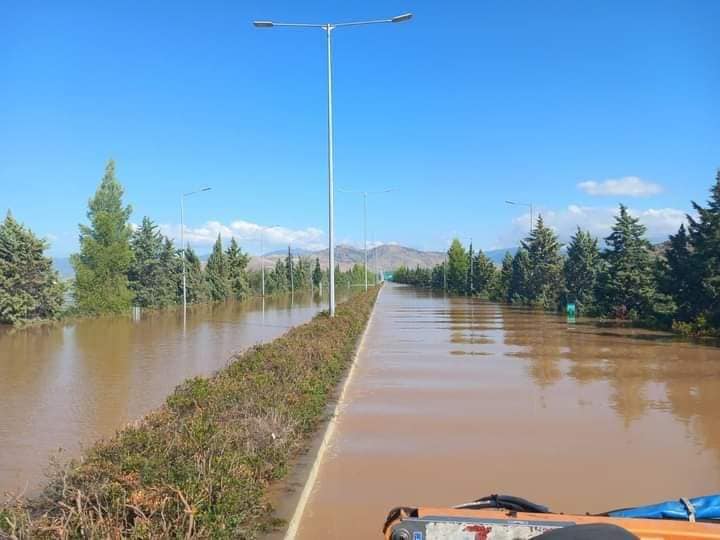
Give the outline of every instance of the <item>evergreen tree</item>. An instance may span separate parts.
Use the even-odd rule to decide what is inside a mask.
[[[141,224],[132,234],[130,241],[133,254],[133,261],[128,271],[129,285],[134,294],[134,304],[144,307],[159,307],[167,304],[166,295],[164,288],[166,276],[163,275],[164,270],[161,266],[161,256],[163,249],[163,238],[156,225],[148,217],[144,217]]]
[[[605,240],[608,249],[602,254],[607,266],[600,276],[599,287],[601,301],[606,314],[622,318],[647,318],[653,315],[656,287],[653,269],[653,261],[650,243],[644,237],[647,228],[640,224],[638,219],[631,216],[625,206],[620,204],[620,212],[612,229],[612,233]]]
[[[505,254],[503,259],[499,276],[495,283],[495,286],[491,293],[491,299],[498,301],[511,301],[511,287],[514,257],[508,250]]]
[[[529,303],[531,300],[531,277],[530,260],[528,252],[524,247],[518,249],[512,260],[512,268],[508,292],[508,301],[515,303]]]
[[[597,238],[592,237],[590,233],[582,230],[578,227],[576,234],[572,236],[567,252],[567,259],[564,266],[565,290],[566,301],[576,303],[578,310],[591,310],[595,303],[595,291],[597,283],[597,277],[601,267],[601,261]]]
[[[285,263],[282,259],[277,259],[274,267],[270,273],[267,283],[269,291],[273,293],[284,292],[289,291],[289,284],[288,275]],[[336,285],[341,276],[338,266],[336,270]]]
[[[314,287],[319,288],[322,281],[323,275],[320,264],[319,258],[316,258],[315,265],[312,275],[312,280]]]
[[[697,279],[697,273],[693,263],[689,245],[689,238],[684,224],[681,225],[677,233],[669,237],[670,244],[660,264],[660,270],[659,287],[662,292],[671,296],[676,306],[676,318],[683,321],[689,321],[692,317],[697,301],[697,291],[693,286]]]
[[[295,286],[295,267],[291,251],[291,247],[288,245],[288,252],[285,263],[286,275],[287,273],[286,280],[289,287],[294,290]]]
[[[228,270],[227,258],[223,250],[221,237],[219,233],[212,252],[208,259],[205,270],[205,277],[207,282],[210,301],[218,302],[227,300],[230,296],[231,288]]]
[[[476,293],[483,294],[489,293],[495,279],[495,276],[497,272],[494,264],[480,249],[478,251],[473,264],[474,284],[474,289]]]
[[[554,308],[558,306],[562,285],[562,258],[560,252],[561,245],[558,240],[557,235],[550,229],[544,226],[543,217],[539,215],[536,226],[526,240],[522,242],[523,249],[527,250],[529,261],[529,275],[527,295],[527,299],[530,303],[542,305],[546,308]]]
[[[246,297],[249,292],[249,285],[247,271],[247,267],[249,263],[249,254],[243,253],[233,236],[226,252],[227,268],[231,294],[236,299],[241,299]]]
[[[15,220],[9,211],[4,221],[0,226],[0,323],[13,324],[26,320],[54,318],[62,308],[64,288],[57,273],[53,268],[51,259],[43,255],[48,246],[47,242],[39,238]]]
[[[182,302],[182,261],[180,253],[169,238],[164,237],[162,250],[160,256],[160,266],[162,278],[160,286],[160,293],[158,296],[158,307],[166,307]]]
[[[468,271],[465,289],[467,294],[473,295],[475,293],[475,289],[474,285],[475,279],[474,256],[472,240],[469,245],[468,254]]]
[[[87,215],[90,226],[80,225],[80,253],[72,256],[71,261],[75,271],[75,286],[74,293],[76,305],[81,311],[86,313],[123,312],[131,306],[133,294],[128,285],[128,271],[133,259],[130,243],[131,230],[128,221],[131,211],[131,206],[122,206],[123,188],[115,177],[115,163],[110,159],[98,190],[88,203],[89,209]]]
[[[447,252],[448,257],[447,270],[447,284],[448,290],[455,293],[462,294],[466,291],[468,270],[468,262],[467,253],[459,240],[456,237],[452,242],[450,247]]]
[[[189,304],[206,303],[210,298],[208,284],[202,269],[200,260],[192,248],[188,246],[184,251],[186,270],[186,287],[187,301]],[[182,277],[179,287],[179,295],[182,299]]]
[[[711,195],[706,208],[694,202],[692,204],[699,217],[688,216],[689,225],[688,229],[690,245],[692,249],[691,258],[693,270],[687,292],[692,303],[692,310],[690,314],[693,318],[702,317],[702,326],[707,325],[715,329],[720,328],[720,170],[717,170],[715,183],[711,189]]]

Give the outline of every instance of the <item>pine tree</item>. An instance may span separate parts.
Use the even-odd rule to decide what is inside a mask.
[[[288,245],[288,253],[286,258],[285,267],[287,274],[286,279],[292,291],[295,287],[295,267],[291,251],[291,247]]]
[[[316,258],[315,265],[312,275],[312,280],[315,288],[319,288],[322,281],[323,275],[320,264],[319,258]]]
[[[134,294],[134,304],[144,307],[159,307],[166,302],[160,298],[164,295],[163,287],[165,278],[160,260],[163,249],[163,238],[156,225],[148,217],[144,217],[141,224],[132,234],[130,242],[133,253],[133,261],[128,271],[129,285]]]
[[[226,256],[229,282],[232,295],[235,299],[243,299],[249,294],[249,286],[247,272],[247,267],[249,263],[249,254],[243,253],[233,236],[226,252]]]
[[[455,238],[447,252],[448,259],[447,272],[447,282],[448,290],[455,293],[462,294],[466,291],[467,286],[468,266],[468,262],[467,253],[459,240]]]
[[[89,201],[89,209],[87,215],[90,226],[80,225],[80,253],[72,256],[71,261],[75,271],[75,284],[74,293],[76,305],[80,311],[93,314],[109,312],[119,313],[128,310],[132,302],[133,294],[128,285],[128,271],[133,259],[130,243],[131,230],[128,221],[131,211],[131,206],[122,206],[123,188],[115,177],[115,161],[109,160],[105,173],[95,194]]]
[[[526,240],[522,242],[522,246],[528,252],[530,273],[528,283],[527,300],[531,303],[541,305],[547,308],[554,308],[558,306],[562,285],[562,258],[560,252],[561,245],[558,240],[557,235],[550,229],[544,226],[544,222],[541,214],[537,220],[536,226]]]
[[[572,238],[567,251],[567,259],[564,266],[565,290],[565,297],[567,302],[575,302],[578,310],[591,311],[595,303],[595,294],[598,273],[601,267],[601,261],[597,238],[592,237],[590,233],[579,228]]]
[[[477,294],[488,294],[494,282],[496,273],[497,273],[494,263],[480,250],[478,251],[473,264],[474,284],[474,289]]]
[[[631,216],[625,206],[620,204],[620,212],[612,229],[612,233],[605,240],[608,249],[602,254],[607,265],[600,277],[599,283],[600,297],[606,314],[622,318],[647,318],[653,316],[656,293],[656,287],[653,269],[653,262],[650,243],[643,237],[647,229],[640,224],[638,219]]]
[[[220,302],[229,299],[231,289],[226,256],[223,250],[221,237],[219,233],[207,262],[205,270],[205,276],[208,287],[209,297],[211,301]]]
[[[499,274],[494,287],[491,293],[491,299],[497,301],[505,301],[509,302],[511,298],[510,294],[511,290],[512,275],[513,269],[513,263],[514,257],[508,250],[504,256]]]
[[[202,269],[200,260],[192,248],[188,246],[184,251],[186,267],[186,284],[187,302],[191,304],[206,303],[210,298],[208,284]],[[179,291],[179,295],[182,299],[182,283],[180,280]]]
[[[711,195],[706,208],[694,202],[692,204],[699,218],[688,216],[689,225],[688,229],[690,244],[692,248],[691,258],[693,271],[689,285],[688,295],[693,303],[691,315],[694,318],[701,317],[707,325],[717,330],[720,326],[720,169],[716,174],[715,183],[711,189]]]
[[[179,251],[168,237],[164,237],[162,249],[160,256],[160,269],[162,278],[160,284],[160,288],[158,296],[158,307],[165,307],[180,303],[182,302],[182,259]]]
[[[469,245],[468,254],[468,271],[465,289],[466,294],[473,295],[475,292],[474,282],[475,282],[474,254],[472,240]]]
[[[57,273],[53,268],[51,259],[43,255],[48,246],[47,242],[39,238],[15,220],[9,211],[4,221],[0,226],[0,323],[13,324],[26,320],[54,318],[60,311],[63,301],[64,288]]]
[[[531,300],[531,274],[529,254],[525,248],[521,246],[518,250],[512,260],[512,268],[510,281],[508,289],[508,301],[515,303],[529,303]]]
[[[693,289],[693,284],[697,279],[697,273],[693,263],[689,245],[689,238],[684,224],[681,225],[677,233],[669,237],[670,244],[660,263],[659,289],[673,298],[676,308],[675,318],[682,321],[689,321],[692,317],[698,299],[696,297],[697,291]]]

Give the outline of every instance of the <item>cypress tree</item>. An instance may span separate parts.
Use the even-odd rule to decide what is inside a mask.
[[[130,246],[131,229],[128,222],[131,211],[131,206],[122,206],[123,188],[116,178],[114,161],[110,160],[107,165],[105,173],[95,194],[89,201],[87,215],[90,225],[80,225],[80,253],[72,256],[71,261],[75,271],[75,284],[74,293],[76,305],[82,312],[95,314],[110,312],[118,313],[128,310],[132,303],[133,293],[128,286],[128,272],[134,256]]]
[[[247,272],[247,268],[249,261],[249,255],[242,252],[242,250],[238,245],[234,237],[233,237],[228,248],[226,253],[228,273],[228,277],[230,284],[230,288],[232,295],[235,299],[241,299],[247,296],[249,292],[249,286]]]
[[[523,248],[527,251],[529,262],[529,274],[527,294],[527,301],[549,308],[556,308],[558,304],[562,286],[562,258],[560,252],[561,245],[556,234],[552,230],[545,226],[541,214],[537,220],[536,226],[526,240],[522,242]]]
[[[646,318],[652,316],[656,294],[656,287],[653,269],[653,260],[650,243],[643,237],[647,229],[640,224],[638,219],[631,216],[625,206],[620,204],[620,212],[612,229],[612,233],[605,240],[608,249],[602,254],[606,264],[600,280],[600,289],[603,308],[606,314],[622,318]]]
[[[221,237],[219,233],[207,262],[205,270],[205,276],[208,287],[209,299],[216,302],[224,301],[228,299],[230,295],[230,283],[226,256],[223,250]]]
[[[315,265],[312,275],[312,279],[314,287],[319,288],[322,281],[323,274],[321,268],[319,258],[316,258]]]
[[[9,211],[0,227],[0,323],[13,324],[27,320],[54,318],[62,308],[64,288],[57,273],[53,268],[51,259],[43,255],[48,246],[46,241],[39,238],[13,218]]]
[[[465,289],[466,294],[473,295],[475,291],[474,283],[476,278],[475,275],[474,260],[474,255],[472,242],[470,242],[468,252],[468,271]]]
[[[566,301],[576,303],[578,310],[591,310],[595,303],[595,291],[597,283],[597,278],[601,265],[601,261],[597,238],[592,237],[588,231],[584,231],[578,227],[576,234],[572,236],[567,252],[567,259],[564,266],[565,290]]]

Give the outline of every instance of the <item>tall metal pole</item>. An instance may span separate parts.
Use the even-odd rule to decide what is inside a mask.
[[[261,265],[262,297],[265,298],[265,267],[264,244],[264,232],[265,230],[263,226],[261,229]]]
[[[369,290],[368,289],[368,268],[367,235],[367,192],[364,192],[363,195],[364,229],[364,251],[365,281],[365,291]]]
[[[334,317],[335,313],[335,264],[334,241],[334,157],[333,134],[332,79],[332,44],[331,33],[334,27],[328,23],[325,27],[327,38],[327,65],[328,87],[328,186],[329,208],[329,316]]]
[[[180,199],[181,205],[181,236],[182,258],[182,273],[183,295],[183,315],[185,316],[187,306],[186,285],[186,255],[184,239],[184,195],[181,195]]]
[[[267,20],[259,20],[253,21],[253,25],[257,28],[290,27],[299,28],[321,28],[326,32],[327,38],[328,112],[328,178],[329,224],[328,228],[329,242],[329,313],[332,318],[335,314],[335,280],[334,225],[334,161],[333,128],[332,83],[332,31],[338,27],[353,27],[373,24],[402,23],[408,21],[413,17],[412,13],[405,13],[388,19],[380,19],[348,22],[331,24],[287,23],[275,22]]]

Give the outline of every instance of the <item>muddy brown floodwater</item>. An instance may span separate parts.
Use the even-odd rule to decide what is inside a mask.
[[[224,366],[233,354],[257,343],[270,340],[287,331],[292,326],[305,322],[327,305],[308,293],[287,297],[267,299],[264,305],[261,299],[208,306],[196,306],[189,309],[185,329],[181,310],[146,314],[138,321],[123,317],[82,320],[75,323],[17,329],[0,328],[0,494],[27,490],[32,493],[43,479],[50,457],[61,447],[66,451],[62,455],[76,455],[82,446],[114,433],[117,429],[162,404],[174,387],[188,377],[209,374]],[[338,298],[346,296],[346,291],[340,289]]]
[[[681,341],[662,333],[600,325],[580,318],[575,325],[556,315],[463,298],[452,298],[392,283],[383,289],[338,417],[338,423],[301,522],[300,539],[381,539],[380,529],[389,508],[401,505],[454,505],[493,493],[515,494],[566,512],[596,512],[668,499],[717,492],[720,485],[720,349]]]

